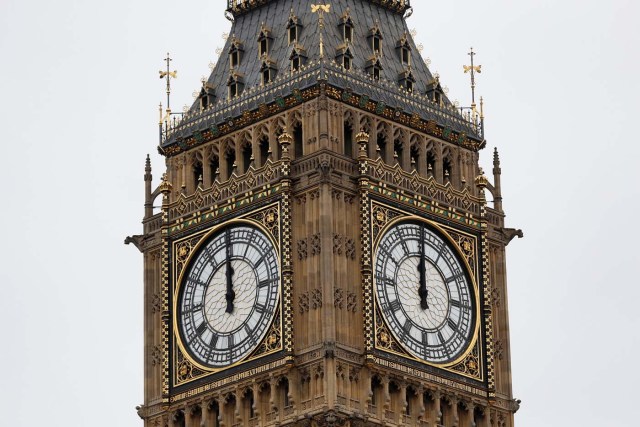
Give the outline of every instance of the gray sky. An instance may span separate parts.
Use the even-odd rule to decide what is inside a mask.
[[[142,255],[122,244],[125,235],[141,233],[144,157],[151,152],[157,184],[164,163],[157,153],[157,104],[164,99],[162,82],[156,75],[168,50],[180,75],[174,86],[173,108],[188,104],[223,43],[221,35],[231,27],[223,17],[224,1],[165,1],[0,0],[0,138],[4,161],[0,173],[4,194],[0,218],[4,226],[0,257],[0,325],[4,348],[0,353],[0,410],[3,426],[142,426],[133,408],[142,401]],[[508,247],[508,262],[514,393],[524,404],[516,417],[517,427],[562,426],[637,426],[638,371],[634,362],[640,349],[638,304],[640,297],[637,274],[639,233],[632,215],[640,208],[639,178],[640,148],[634,125],[640,119],[638,78],[640,34],[636,21],[640,13],[639,2],[628,0],[413,1],[415,12],[408,22],[449,92],[450,99],[470,102],[469,77],[461,72],[471,45],[484,72],[478,77],[478,91],[486,100],[488,149],[482,154],[485,170],[490,171],[491,148],[498,145],[502,159],[504,204],[510,226],[524,229],[525,240],[516,240]]]

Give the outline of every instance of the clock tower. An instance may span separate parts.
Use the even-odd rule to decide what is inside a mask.
[[[179,116],[168,110],[161,122],[159,151],[167,160],[158,188],[153,187],[150,160],[146,162],[143,234],[126,238],[144,254],[144,404],[136,408],[146,427],[354,426],[512,427],[519,402],[512,397],[505,259],[505,247],[521,231],[505,227],[497,150],[491,181],[479,169],[479,154],[484,147],[483,118],[475,106],[461,113],[449,100],[421,57],[404,20],[412,11],[410,0],[337,0],[323,5],[306,0],[228,0],[225,14],[233,24],[222,55],[189,111]]]

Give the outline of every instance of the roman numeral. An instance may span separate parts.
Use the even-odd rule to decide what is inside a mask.
[[[450,277],[446,279],[445,278],[445,283],[449,284],[450,283],[458,280],[462,277],[462,273],[457,273]]]
[[[263,256],[259,259],[258,259],[254,266],[257,269],[264,261],[264,256]]]
[[[256,311],[261,315],[265,313],[267,308],[266,306],[259,303],[258,302],[255,306]]]
[[[258,286],[259,288],[263,288],[267,286],[272,283],[277,282],[278,278],[274,278],[270,279],[266,279],[261,281]]]
[[[400,309],[401,305],[399,301],[397,300],[393,300],[395,301],[390,302],[385,309],[383,309],[386,313],[392,312],[394,313]]]
[[[448,318],[447,321],[448,326],[454,331],[457,332],[459,332],[458,327],[458,325],[450,318]]]
[[[201,303],[192,307],[188,306],[185,307],[185,312],[192,313],[194,313],[202,309],[202,305]]]
[[[218,336],[217,334],[213,334],[211,339],[210,342],[210,349],[216,348],[215,347],[216,345],[218,340]]]
[[[204,333],[207,328],[207,324],[208,323],[204,322],[197,327],[196,332],[197,335],[200,336]]]
[[[412,327],[412,323],[411,320],[407,319],[404,324],[403,326],[403,330],[405,335],[409,335],[411,331]]]

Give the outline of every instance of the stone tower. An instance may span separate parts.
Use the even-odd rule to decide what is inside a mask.
[[[379,426],[512,427],[519,402],[512,398],[505,258],[505,246],[521,231],[504,228],[498,153],[494,155],[493,184],[478,166],[479,152],[485,147],[481,117],[475,110],[464,116],[452,105],[420,56],[404,20],[411,11],[410,0],[338,0],[318,5],[308,0],[228,0],[226,15],[234,23],[220,59],[190,110],[179,119],[162,122],[159,151],[166,157],[166,170],[158,188],[153,188],[150,161],[146,165],[143,234],[128,238],[144,255],[145,382],[144,404],[137,408],[145,426]],[[162,199],[162,210],[154,212],[154,200]],[[491,204],[485,198],[486,191],[494,197]]]

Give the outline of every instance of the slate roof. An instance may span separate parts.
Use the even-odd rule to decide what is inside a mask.
[[[330,13],[324,15],[324,59],[320,60],[320,44],[318,14],[311,12],[311,4],[317,0],[273,0],[251,11],[236,16],[228,39],[217,63],[206,83],[209,94],[215,94],[214,106],[201,112],[199,99],[194,103],[182,123],[162,145],[169,145],[178,137],[186,137],[195,121],[203,126],[241,114],[240,102],[243,110],[257,108],[260,104],[274,102],[276,97],[289,95],[294,87],[301,89],[317,84],[319,79],[325,79],[329,85],[349,89],[356,93],[368,95],[372,101],[380,101],[409,113],[418,113],[425,119],[434,120],[439,124],[481,139],[477,129],[464,120],[443,94],[443,107],[430,102],[425,95],[434,85],[434,78],[420,54],[402,14],[366,0],[332,0]],[[290,73],[290,57],[292,48],[289,44],[287,24],[292,10],[300,25],[298,43],[305,52],[307,65],[298,72]],[[234,37],[242,43],[243,50],[239,65],[233,70],[243,76],[244,92],[232,101],[228,99],[228,81],[232,71],[228,54]],[[262,87],[260,71],[262,64],[259,54],[258,36],[263,25],[269,29],[271,38],[268,55],[277,71],[270,84]],[[352,41],[349,45],[353,57],[351,70],[345,70],[335,62],[338,50],[344,43],[340,22],[347,9],[354,25]],[[365,70],[373,55],[370,36],[372,28],[377,25],[382,33],[381,77],[379,81],[373,80]],[[415,80],[413,94],[408,93],[399,86],[400,75],[407,71],[407,66],[402,63],[398,43],[403,37],[407,38],[411,51],[411,70]]]

